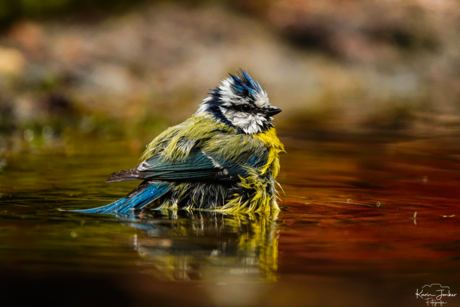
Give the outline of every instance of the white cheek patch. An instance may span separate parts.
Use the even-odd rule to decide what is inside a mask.
[[[258,125],[263,126],[266,121],[266,118],[263,116],[259,115],[255,115],[254,118],[254,119],[257,123]]]
[[[245,133],[249,134],[253,134],[261,132],[267,120],[266,118],[260,115],[247,114],[247,113],[231,110],[224,108],[220,108],[222,113],[230,122],[234,126],[242,129]]]

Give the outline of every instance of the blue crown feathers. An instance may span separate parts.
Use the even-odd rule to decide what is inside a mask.
[[[251,78],[248,73],[241,69],[237,71],[238,77],[233,75],[229,73],[231,77],[233,82],[232,84],[232,88],[235,94],[242,97],[248,97],[253,98],[259,92],[263,92],[262,88],[259,83]]]

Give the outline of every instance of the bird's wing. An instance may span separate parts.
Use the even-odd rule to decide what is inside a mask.
[[[161,155],[156,155],[146,160],[133,169],[114,173],[107,179],[107,182],[114,182],[130,180],[154,180],[177,181],[213,181],[232,182],[239,181],[240,177],[247,177],[249,168],[257,168],[263,166],[267,160],[267,154],[261,155],[253,155],[248,151],[243,158],[240,155],[239,161],[243,160],[243,163],[237,163],[230,161],[224,161],[223,159],[203,150],[192,150],[186,158],[174,161],[165,160]]]

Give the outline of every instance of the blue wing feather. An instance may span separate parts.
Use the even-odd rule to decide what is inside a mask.
[[[83,210],[71,210],[72,212],[89,213],[114,214],[126,214],[132,212],[133,210],[137,210],[141,209],[153,201],[157,199],[171,190],[171,185],[167,183],[148,183],[146,187],[112,203],[101,207],[94,208]]]
[[[192,151],[184,160],[172,162],[166,162],[159,156],[155,156],[145,161],[137,168],[140,179],[149,179],[175,181],[177,180],[208,181],[239,181],[239,176],[246,177],[247,173],[246,167],[259,167],[265,164],[267,160],[267,155],[253,155],[247,158],[245,163],[236,163],[232,161],[225,161],[211,156],[211,154],[200,151]]]

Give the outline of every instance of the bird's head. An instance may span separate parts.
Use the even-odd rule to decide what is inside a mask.
[[[202,103],[196,114],[203,114],[207,116],[212,116],[216,121],[222,122],[247,134],[253,134],[262,132],[272,127],[273,116],[281,112],[281,108],[270,105],[267,94],[261,87],[259,83],[254,81],[245,71],[241,70],[237,72],[237,76],[230,74],[230,78],[224,79],[220,85],[210,91],[210,95]]]

